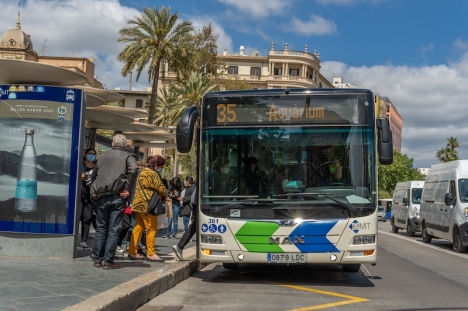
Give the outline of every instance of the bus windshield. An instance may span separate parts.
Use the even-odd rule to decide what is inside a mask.
[[[373,213],[376,205],[375,164],[375,132],[371,126],[343,125],[313,127],[294,125],[289,126],[228,128],[207,128],[202,131],[201,144],[202,163],[200,177],[203,182],[199,184],[202,195],[200,205],[202,211],[206,216],[248,219],[297,219],[344,218],[366,216]]]

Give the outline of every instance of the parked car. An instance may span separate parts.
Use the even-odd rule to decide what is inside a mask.
[[[468,221],[468,160],[459,160],[439,164],[432,166],[424,184],[423,193],[421,201],[421,215],[422,239],[424,243],[430,243],[433,238],[444,239],[453,243],[453,251],[460,253],[465,252],[468,247]]]
[[[377,214],[379,222],[381,219],[384,222],[386,222],[386,212],[384,207],[382,206],[378,206],[378,212]]]
[[[408,236],[415,236],[415,232],[420,232],[420,205],[423,188],[425,181],[408,181],[397,183],[394,191],[393,202],[391,208],[391,218],[392,232],[397,233],[399,229],[406,229]]]

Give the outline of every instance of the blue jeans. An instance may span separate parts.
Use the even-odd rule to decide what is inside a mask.
[[[189,226],[190,216],[188,215],[186,216],[181,216],[183,217],[184,231],[188,231],[187,230]]]
[[[168,219],[167,236],[171,235],[171,230],[173,226],[173,235],[177,235],[178,223],[179,205],[173,202],[172,209],[172,213],[173,217],[169,218]]]
[[[103,262],[105,264],[113,262],[116,249],[119,232],[123,217],[126,204],[125,199],[124,199],[118,195],[105,195],[98,198],[97,202],[96,221],[97,226],[96,230],[94,251],[95,255],[95,261]]]

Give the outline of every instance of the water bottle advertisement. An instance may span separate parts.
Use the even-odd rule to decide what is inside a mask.
[[[0,85],[0,231],[51,234],[73,234],[77,191],[77,186],[82,184],[78,177],[79,152],[83,107],[82,102],[83,94],[81,90],[62,87],[27,85]]]

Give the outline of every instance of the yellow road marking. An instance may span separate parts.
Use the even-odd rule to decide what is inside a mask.
[[[320,294],[343,298],[348,299],[343,301],[332,303],[318,305],[301,308],[291,309],[286,311],[306,311],[323,309],[333,307],[350,304],[354,303],[365,302],[369,300],[367,299],[338,293],[321,290],[310,288],[300,286],[276,283],[269,283],[293,289],[295,289]]]

